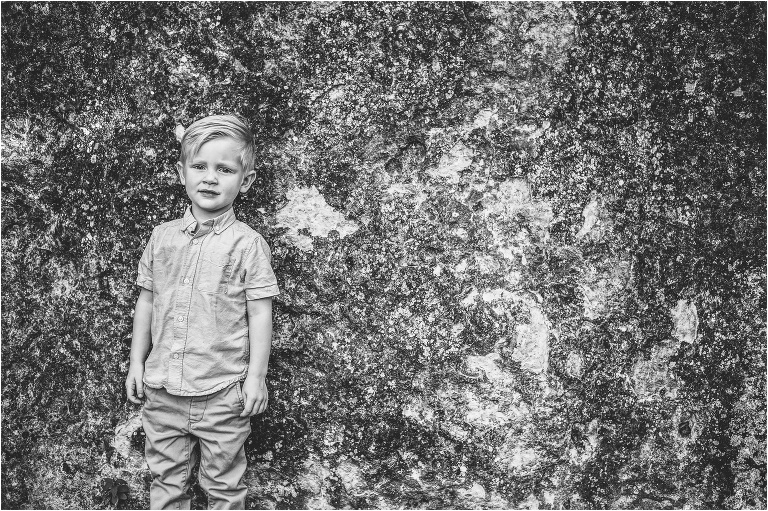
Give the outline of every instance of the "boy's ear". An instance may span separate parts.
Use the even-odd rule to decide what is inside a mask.
[[[185,178],[183,170],[183,166],[181,162],[177,162],[176,167],[182,185],[185,185]]]
[[[240,187],[240,193],[246,193],[255,180],[256,174],[255,170],[251,170],[244,176],[243,181]]]

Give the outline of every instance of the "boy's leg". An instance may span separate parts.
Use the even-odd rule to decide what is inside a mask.
[[[192,431],[200,440],[201,463],[199,473],[199,480],[202,487],[209,495],[209,509],[245,509],[245,501],[247,489],[243,479],[246,468],[246,460],[244,444],[251,432],[250,417],[238,417],[244,411],[240,382],[236,383],[209,396],[204,416],[199,422],[194,424]]]
[[[191,471],[196,461],[194,448],[198,440],[188,430],[191,398],[170,395],[163,389],[153,389],[145,387],[146,400],[143,408],[142,421],[146,437],[145,446],[145,455],[152,477],[150,489],[150,509],[190,509],[190,497],[186,494],[190,484]]]

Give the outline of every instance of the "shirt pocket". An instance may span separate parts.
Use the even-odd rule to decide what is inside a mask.
[[[232,270],[232,260],[228,255],[210,254],[206,254],[202,256],[202,263],[200,271],[200,275],[197,288],[201,293],[216,294],[228,293],[228,284]]]

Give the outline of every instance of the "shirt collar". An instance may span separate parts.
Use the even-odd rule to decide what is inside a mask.
[[[226,212],[213,219],[213,231],[218,235],[235,222],[236,218],[233,208],[229,208]],[[191,211],[191,207],[189,205],[185,212],[182,223],[182,231],[192,233],[194,232],[197,226],[197,221]]]

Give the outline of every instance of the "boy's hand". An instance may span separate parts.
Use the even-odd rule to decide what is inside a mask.
[[[248,376],[244,381],[243,386],[243,396],[245,403],[244,410],[239,417],[253,416],[262,413],[266,410],[268,401],[268,392],[266,384],[265,377]]]
[[[143,376],[144,369],[143,364],[131,364],[129,368],[125,384],[126,388],[126,393],[129,401],[136,404],[141,404],[141,399],[144,399]]]

